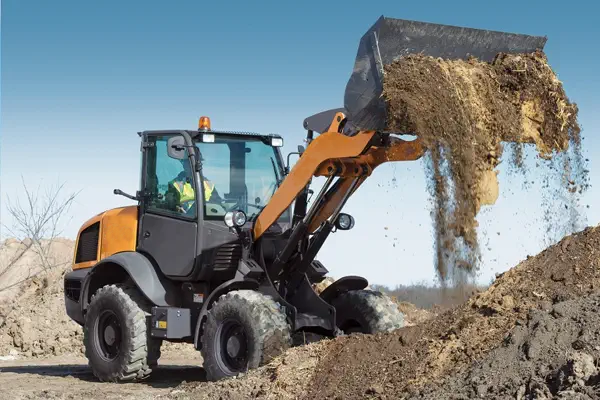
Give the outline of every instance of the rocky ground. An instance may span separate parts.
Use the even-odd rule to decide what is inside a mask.
[[[21,301],[18,315],[23,314],[30,325],[3,313],[4,322],[0,324],[4,360],[0,362],[0,385],[8,398],[159,398],[182,399],[338,399],[361,398],[386,399],[466,399],[475,398],[498,399],[600,399],[600,372],[597,367],[600,354],[600,318],[597,312],[600,305],[600,229],[593,227],[568,237],[534,257],[530,257],[498,278],[488,290],[476,294],[463,304],[437,314],[403,303],[398,305],[410,317],[408,326],[392,333],[375,335],[355,335],[320,342],[290,350],[267,365],[238,378],[214,383],[205,382],[199,354],[190,348],[166,350],[155,375],[148,382],[121,385],[97,383],[90,372],[76,345],[67,345],[67,339],[79,344],[79,333],[66,322],[58,320],[62,328],[54,331],[35,330],[55,326],[49,316],[45,325],[32,317],[45,315],[34,311],[34,299],[47,305],[62,295],[60,291],[47,294],[39,284],[23,294],[29,301]],[[7,337],[13,340],[11,348],[6,347]],[[43,332],[61,332],[55,337]]]

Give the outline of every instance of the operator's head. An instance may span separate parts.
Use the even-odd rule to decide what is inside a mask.
[[[191,173],[190,161],[186,158],[179,161],[181,162],[184,172],[187,174],[185,175],[190,175]]]

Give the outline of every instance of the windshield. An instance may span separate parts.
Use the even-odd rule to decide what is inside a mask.
[[[253,221],[261,211],[268,203],[278,186],[282,178],[282,169],[277,156],[277,149],[257,138],[249,137],[215,135],[215,143],[196,142],[202,157],[202,170],[205,220],[222,220],[227,211],[240,210],[245,212],[249,221]],[[286,212],[281,218],[289,218]]]

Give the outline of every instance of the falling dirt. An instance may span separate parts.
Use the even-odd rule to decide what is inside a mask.
[[[403,133],[412,133],[419,137],[427,149],[429,185],[433,203],[433,221],[435,228],[436,267],[441,280],[445,281],[453,272],[454,267],[469,271],[476,270],[480,258],[477,234],[477,216],[482,206],[494,204],[499,196],[497,169],[501,159],[504,144],[517,144],[511,161],[524,171],[522,144],[534,145],[541,160],[550,159],[569,150],[569,144],[575,148],[573,158],[568,164],[577,166],[576,174],[570,174],[570,182],[585,180],[586,169],[582,166],[580,128],[577,121],[578,107],[566,97],[561,83],[547,63],[546,56],[541,52],[517,55],[499,54],[491,64],[475,60],[446,60],[420,55],[409,55],[385,67],[384,92],[388,108],[387,130]],[[580,194],[585,188],[582,184],[572,195]]]

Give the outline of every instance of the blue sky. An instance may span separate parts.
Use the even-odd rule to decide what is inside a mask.
[[[69,189],[82,191],[72,209],[71,219],[65,222],[64,234],[73,238],[80,224],[101,210],[132,203],[111,193],[114,188],[134,193],[139,182],[139,144],[136,132],[146,129],[195,128],[199,115],[209,115],[215,128],[281,133],[289,152],[305,137],[302,122],[307,115],[343,105],[343,91],[351,72],[360,36],[381,16],[549,36],[545,51],[570,97],[578,103],[593,187],[585,199],[588,225],[596,225],[600,219],[596,204],[598,175],[596,161],[600,143],[595,133],[600,127],[598,114],[600,82],[594,73],[599,63],[597,9],[592,2],[570,1],[568,7],[559,7],[544,1],[365,2],[285,2],[111,1],[58,1],[3,0],[2,4],[1,49],[1,164],[2,223],[11,224],[5,205],[6,196],[18,197],[21,174],[32,186],[66,182]],[[346,205],[357,221],[354,231],[337,233],[331,237],[319,257],[334,275],[361,274],[373,282],[391,285],[434,280],[431,221],[422,163],[416,162],[382,166]],[[501,197],[496,205],[480,217],[483,263],[480,279],[484,282],[544,247],[540,228],[539,187],[534,185],[528,192],[520,190],[520,180],[500,172]]]

